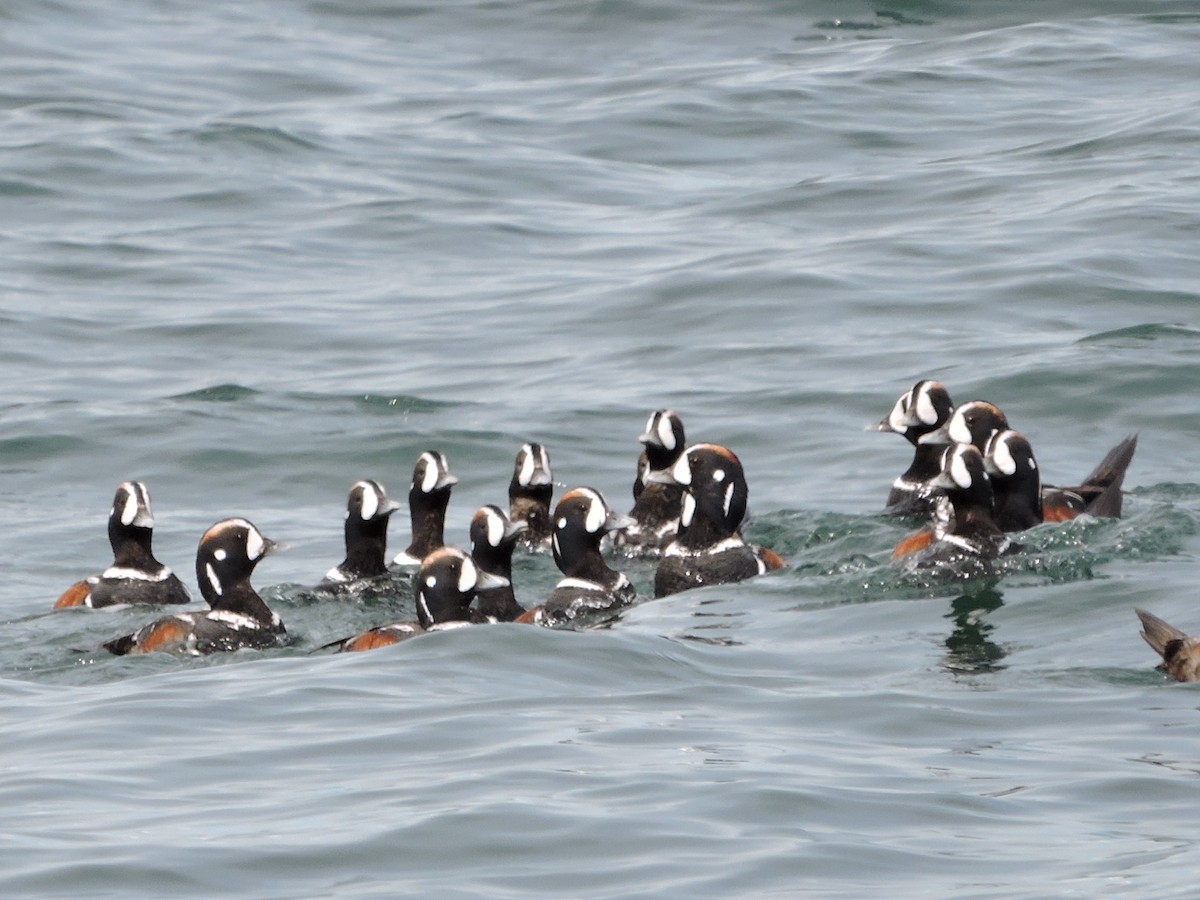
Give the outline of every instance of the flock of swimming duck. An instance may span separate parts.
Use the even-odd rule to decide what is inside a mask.
[[[471,518],[469,553],[443,544],[445,516],[455,478],[443,454],[428,450],[417,459],[409,494],[412,542],[388,563],[386,544],[389,519],[400,507],[377,481],[361,480],[350,489],[345,522],[346,559],[328,572],[316,589],[321,596],[344,594],[396,572],[411,572],[417,619],[385,624],[321,647],[349,652],[373,649],[424,633],[489,622],[510,621],[553,627],[606,617],[635,600],[636,588],[605,556],[606,538],[614,554],[657,558],[655,598],[706,585],[738,582],[785,566],[776,552],[746,542],[741,534],[749,493],[743,467],[731,449],[710,442],[687,445],[680,415],[667,409],[655,411],[646,422],[629,515],[617,515],[597,490],[583,486],[567,491],[552,508],[553,482],[548,453],[539,443],[524,444],[516,457],[507,510],[486,504]],[[901,434],[915,449],[910,467],[893,483],[884,514],[925,520],[926,525],[898,545],[892,557],[901,567],[930,568],[982,563],[1022,549],[1010,535],[1042,523],[1063,521],[1082,515],[1120,517],[1123,479],[1136,449],[1136,435],[1119,442],[1078,486],[1044,486],[1029,439],[1010,428],[1003,412],[990,402],[974,401],[955,407],[943,384],[925,379],[903,394],[874,429]],[[169,651],[197,654],[281,645],[289,640],[283,622],[249,583],[257,563],[277,546],[244,517],[216,522],[199,540],[195,576],[208,609],[164,616],[102,645],[115,655]],[[192,599],[185,585],[152,552],[153,521],[148,490],[138,481],[119,485],[107,525],[115,559],[109,568],[66,589],[54,607],[186,604]],[[1162,668],[1181,681],[1200,680],[1200,642],[1141,609],[1142,637],[1162,656]],[[512,585],[512,558],[517,548],[549,549],[563,576],[544,603],[527,610],[517,602]]]

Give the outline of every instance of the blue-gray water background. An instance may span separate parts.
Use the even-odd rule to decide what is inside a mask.
[[[1200,857],[1200,694],[1165,681],[1136,631],[1135,604],[1198,632],[1200,305],[1200,5],[1170,2],[689,2],[685,0],[178,3],[14,2],[0,15],[0,895],[116,897],[548,896],[1193,896]],[[753,537],[783,552],[791,568],[769,578],[639,604],[609,628],[573,633],[501,625],[441,634],[370,654],[310,655],[315,645],[408,611],[393,600],[316,605],[303,590],[340,559],[343,506],[351,482],[371,476],[402,498],[417,454],[440,448],[458,475],[446,536],[462,545],[473,509],[503,499],[515,451],[527,439],[549,446],[559,489],[587,483],[626,508],[643,422],[659,406],[679,409],[692,437],[731,445],[749,471]],[[1031,438],[1049,481],[1076,481],[1124,434],[1140,432],[1124,519],[1039,529],[998,582],[930,583],[896,572],[887,555],[906,527],[874,515],[910,454],[896,436],[864,433],[916,379],[939,377],[959,400],[990,398]],[[59,591],[109,563],[105,518],[117,482],[143,478],[154,492],[157,553],[191,583],[196,538],[215,519],[243,514],[292,549],[262,563],[254,580],[289,625],[294,647],[206,659],[110,658],[89,648],[150,618],[139,610],[47,613]],[[534,603],[556,580],[548,556],[517,561],[518,598]],[[654,567],[638,561],[625,568],[645,590]],[[402,513],[391,545],[408,541]]]

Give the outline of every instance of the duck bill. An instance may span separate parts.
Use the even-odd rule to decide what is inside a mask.
[[[621,531],[632,527],[636,522],[633,518],[627,515],[620,515],[610,514],[605,523],[604,528],[606,532]]]
[[[476,585],[475,587],[477,591],[507,587],[511,583],[509,579],[503,576],[486,572],[480,569],[477,574]]]
[[[896,427],[890,422],[890,415],[885,417],[877,423],[865,426],[863,430],[867,432],[875,432],[905,434],[907,430],[907,426]]]
[[[276,541],[263,537],[263,546],[260,554],[260,558],[277,553],[284,552],[290,549],[292,545],[287,542]]]
[[[673,476],[670,469],[660,469],[658,470],[651,470],[646,473],[643,479],[644,483],[649,484],[655,484],[676,485],[680,484]]]
[[[947,445],[954,443],[949,434],[950,426],[950,420],[937,430],[925,434],[919,437],[917,443],[925,445]]]
[[[924,483],[931,488],[946,490],[953,490],[959,487],[948,471],[942,471]]]

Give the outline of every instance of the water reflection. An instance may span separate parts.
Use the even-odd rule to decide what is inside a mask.
[[[1006,668],[1001,662],[1005,655],[1004,649],[989,637],[995,626],[986,620],[986,615],[1001,607],[1003,602],[1001,593],[991,586],[976,589],[953,600],[946,616],[954,621],[954,629],[945,641],[947,649],[944,665],[951,672],[957,674],[974,674],[992,672]]]

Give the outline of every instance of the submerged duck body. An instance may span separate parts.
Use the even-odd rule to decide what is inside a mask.
[[[481,620],[472,614],[471,603],[479,590],[502,587],[504,579],[481,571],[469,556],[457,548],[443,547],[429,553],[421,564],[414,578],[414,593],[418,619],[391,623],[327,644],[326,649],[335,647],[341,652],[365,651],[391,645],[428,632],[448,630],[475,624]]]

